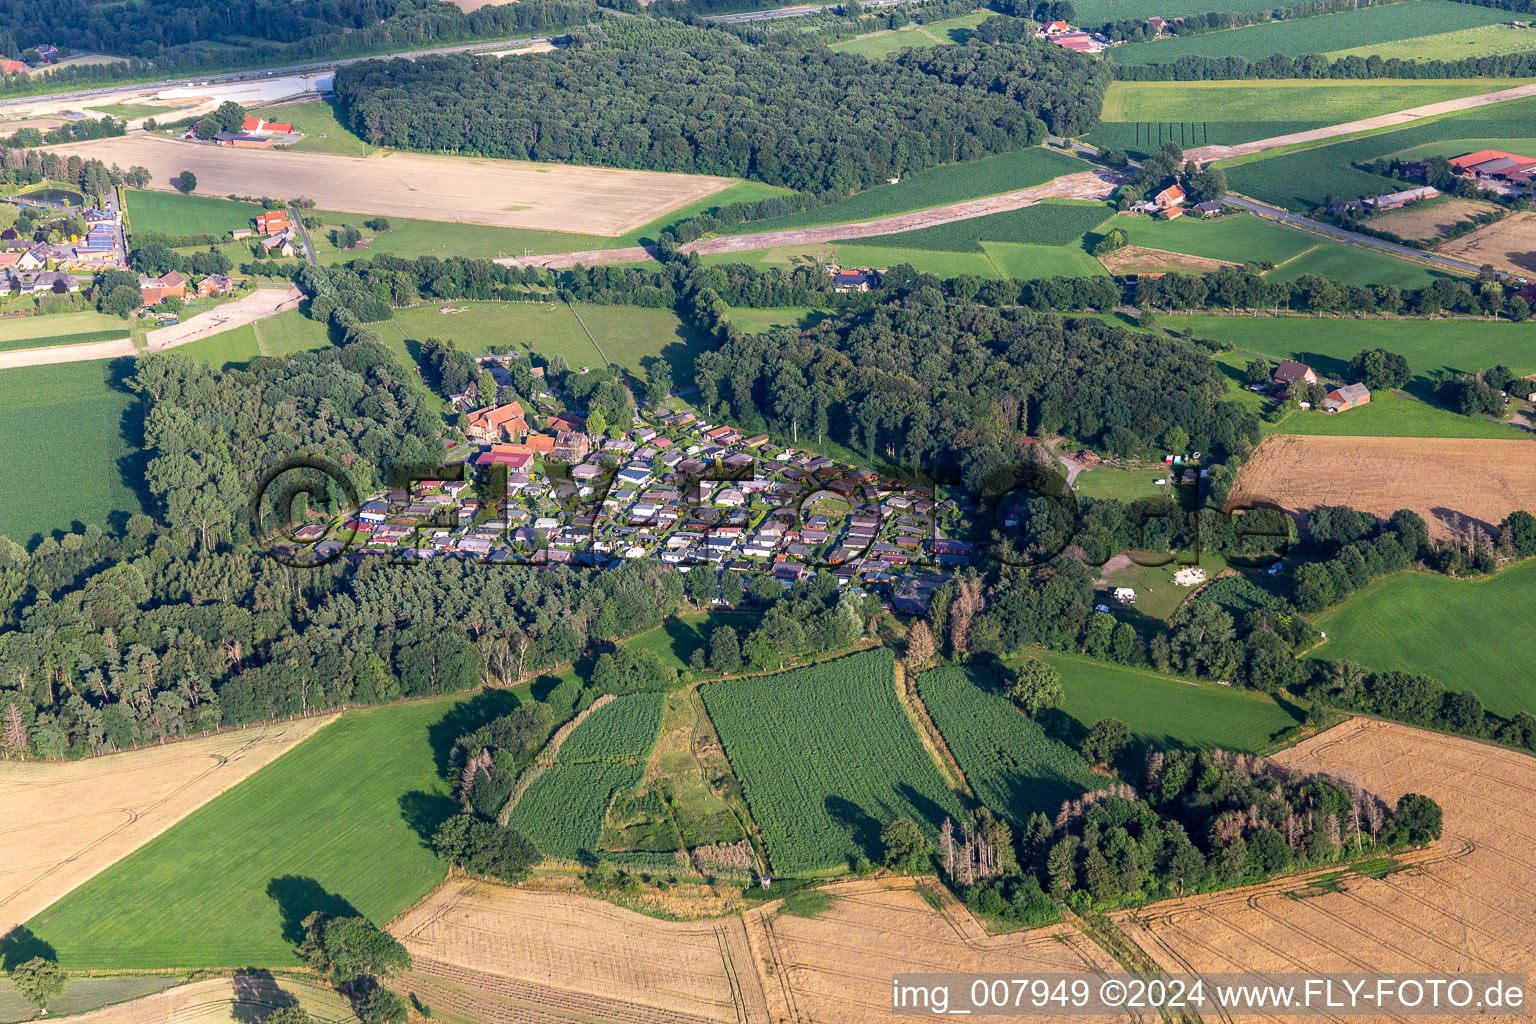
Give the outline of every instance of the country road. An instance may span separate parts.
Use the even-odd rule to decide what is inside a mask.
[[[711,255],[785,246],[806,245],[871,237],[926,228],[1031,206],[1047,198],[1106,200],[1117,186],[1111,173],[1097,170],[1073,173],[1030,188],[870,221],[703,239],[680,246],[682,252]],[[558,268],[629,263],[652,259],[652,254],[642,246],[619,249],[582,251],[521,257],[505,257],[494,261],[505,266]]]

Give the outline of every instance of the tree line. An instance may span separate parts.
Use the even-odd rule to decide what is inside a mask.
[[[878,62],[826,49],[768,43],[747,49],[729,34],[662,21],[618,18],[582,31],[570,49],[507,60],[459,55],[352,65],[337,72],[335,93],[347,121],[364,139],[399,148],[745,177],[802,190],[850,192],[936,165],[979,158],[1036,144],[1049,131],[1076,135],[1096,125],[1108,74],[1102,63],[1038,42],[951,45],[908,51]]]
[[[1196,55],[1182,55],[1172,62],[1113,66],[1114,78],[1126,81],[1200,81],[1266,79],[1431,79],[1477,77],[1528,77],[1536,75],[1536,54],[1524,52],[1446,60],[1415,61],[1392,58],[1349,56],[1330,61],[1322,55],[1310,54],[1293,57],[1277,54],[1255,61],[1239,56],[1211,57]]]

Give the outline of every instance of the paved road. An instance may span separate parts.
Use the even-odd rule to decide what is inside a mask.
[[[770,10],[711,16],[707,20],[722,23],[740,23],[767,20],[774,20],[798,17],[830,10],[839,10],[844,6],[840,3],[828,3],[779,8]],[[860,7],[864,9],[891,6],[904,3],[916,2],[916,0],[860,0]]]
[[[346,58],[304,64],[207,75],[185,76],[153,82],[128,82],[106,87],[30,95],[0,101],[0,108],[66,100],[80,100],[134,91],[144,91],[204,84],[211,85],[250,81],[287,75],[300,75],[329,70],[365,61],[398,58],[412,59],[424,56],[515,48],[542,43],[558,45],[566,36],[546,36],[510,40],[482,41],[467,44],[403,52]]]
[[[1300,215],[1277,209],[1244,197],[1229,193],[1224,199],[1225,203],[1298,229],[1325,234],[1346,245],[1359,245],[1379,249],[1420,260],[1424,260],[1456,270],[1477,273],[1481,267],[1468,262],[1400,245],[1344,229]]]
[[[286,207],[293,224],[297,226],[305,252],[305,257],[311,265],[318,265],[317,259],[302,218],[301,211],[290,202]]]

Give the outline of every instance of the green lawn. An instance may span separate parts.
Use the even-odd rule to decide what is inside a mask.
[[[1041,147],[1032,147],[984,159],[935,167],[909,175],[894,185],[879,185],[827,206],[801,213],[741,224],[725,229],[722,234],[745,234],[799,227],[842,224],[890,216],[1031,187],[1063,175],[1089,169],[1089,165],[1073,157]]]
[[[304,139],[288,147],[296,152],[312,152],[346,156],[365,157],[372,148],[337,119],[334,102],[323,101],[297,102],[253,109],[251,113],[268,121],[290,123],[305,135]]]
[[[223,235],[236,228],[251,227],[251,220],[265,211],[259,204],[165,192],[126,189],[126,211],[130,227],[133,231],[162,233],[173,236],[199,234]]]
[[[806,307],[744,308],[731,307],[729,315],[730,320],[745,333],[758,334],[784,329],[801,330],[807,329],[829,316],[828,311]]]
[[[1530,439],[1530,433],[1514,425],[1460,415],[1448,409],[1390,392],[1376,392],[1368,405],[1340,414],[1330,415],[1319,411],[1296,412],[1277,424],[1262,424],[1266,433],[1344,436],[1418,437],[1457,437],[1511,439]]]
[[[294,948],[303,916],[315,909],[361,914],[381,925],[426,894],[445,877],[446,865],[425,846],[423,836],[456,810],[438,768],[454,738],[510,707],[510,696],[497,693],[468,698],[435,699],[347,713],[343,717],[88,882],[29,922],[27,927],[58,950],[60,963],[70,969],[260,966],[289,967],[299,963]]]
[[[1102,718],[1117,718],[1127,723],[1140,744],[1184,748],[1218,747],[1233,752],[1257,751],[1298,725],[1298,717],[1267,694],[1209,683],[1191,683],[1147,670],[1117,666],[1075,656],[1041,653],[1040,657],[1052,665],[1060,675],[1066,698],[1061,710],[1086,728]]]
[[[1430,573],[1406,571],[1373,582],[1337,607],[1313,618],[1329,639],[1310,656],[1330,660],[1352,660],[1371,670],[1398,670],[1433,677],[1451,689],[1470,689],[1492,710],[1508,717],[1521,710],[1536,712],[1536,683],[1529,669],[1536,659],[1536,631],[1528,627],[1536,618],[1536,561],[1527,560],[1486,579],[1456,580]]]
[[[1414,289],[1426,286],[1438,277],[1450,277],[1455,275],[1359,246],[1345,246],[1324,241],[1297,258],[1277,267],[1265,276],[1268,280],[1279,283],[1293,281],[1306,274],[1319,275],[1339,283],[1366,285],[1395,285],[1404,289]]]
[[[1452,61],[1468,58],[1523,52],[1536,48],[1536,35],[1528,30],[1510,29],[1501,23],[1400,40],[1377,45],[1357,46],[1331,51],[1323,55],[1332,61],[1350,56],[1379,56],[1383,59],[1399,59],[1409,61]],[[1419,99],[1417,87],[1414,92],[1415,104],[1432,101]]]
[[[1471,372],[1503,363],[1522,373],[1536,372],[1536,345],[1532,345],[1532,326],[1505,322],[1477,321],[1285,317],[1164,316],[1160,322],[1172,329],[1191,329],[1196,336],[1230,342],[1239,349],[1276,359],[1290,358],[1309,363],[1320,375],[1337,380],[1345,378],[1349,360],[1361,350],[1379,347],[1404,355],[1417,379],[1408,386],[1417,392],[1430,387],[1429,376],[1447,372]]]
[[[1301,120],[1339,124],[1422,105],[1495,91],[1526,83],[1529,79],[1469,79],[1373,80],[1343,82],[1332,80],[1286,79],[1257,82],[1240,80],[1197,82],[1113,82],[1107,91],[1102,116],[1108,122],[1211,121],[1287,122]],[[1495,27],[1476,29],[1472,32],[1507,31]],[[1331,58],[1353,51],[1337,51]]]
[[[1156,486],[1153,481],[1167,478],[1170,470],[1163,467],[1152,469],[1123,469],[1107,466],[1100,466],[1080,473],[1075,480],[1076,495],[1080,498],[1110,498],[1129,501],[1144,497],[1154,497],[1169,494],[1168,486]]]
[[[1213,219],[1180,218],[1172,221],[1157,220],[1147,217],[1121,217],[1110,224],[1125,231],[1132,245],[1239,263],[1267,261],[1279,264],[1317,245],[1316,237],[1243,213],[1229,213]]]
[[[86,107],[87,111],[110,115],[118,118],[131,119],[150,117],[167,119],[176,116],[178,112],[172,108],[142,104],[107,104],[97,105],[93,104]]]
[[[144,508],[131,482],[142,479],[143,469],[139,454],[140,408],[135,396],[117,383],[117,361],[97,361],[0,370],[0,534],[24,544],[39,534],[71,529],[76,524],[94,524],[106,529]]]
[[[878,32],[832,44],[831,49],[855,54],[876,60],[908,47],[925,48],[944,43],[964,43],[973,34],[972,30],[994,12],[987,11],[974,13],[921,25],[910,25],[900,30]]]
[[[1374,53],[1378,44],[1497,23],[1510,17],[1507,12],[1444,0],[1417,0],[1413,3],[1395,4],[1229,30],[1126,45],[1112,50],[1114,62],[1123,66],[1142,64],[1171,64],[1183,55],[1237,56],[1256,61],[1277,53],[1291,56],[1332,51],[1340,40],[1349,40],[1360,53]]]
[[[1028,280],[1057,276],[1068,277],[1107,275],[1108,271],[1080,243],[1056,246],[996,241],[981,241],[980,245],[991,261],[999,276]]]

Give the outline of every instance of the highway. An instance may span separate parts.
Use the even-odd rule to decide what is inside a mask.
[[[732,14],[709,16],[707,20],[720,23],[738,23],[799,17],[820,12],[841,9],[843,3],[829,3],[780,8],[771,10],[744,12]],[[860,0],[860,8],[865,9],[892,6],[904,3],[915,2],[915,0]]]
[[[70,100],[82,100],[131,92],[142,92],[204,84],[212,85],[261,80],[265,78],[316,73],[365,61],[398,58],[412,59],[424,56],[517,48],[544,43],[557,46],[566,36],[544,36],[518,39],[487,41],[421,50],[345,58],[304,64],[216,74],[196,74],[150,82],[127,82],[105,87],[30,95],[0,101],[0,109]]]

